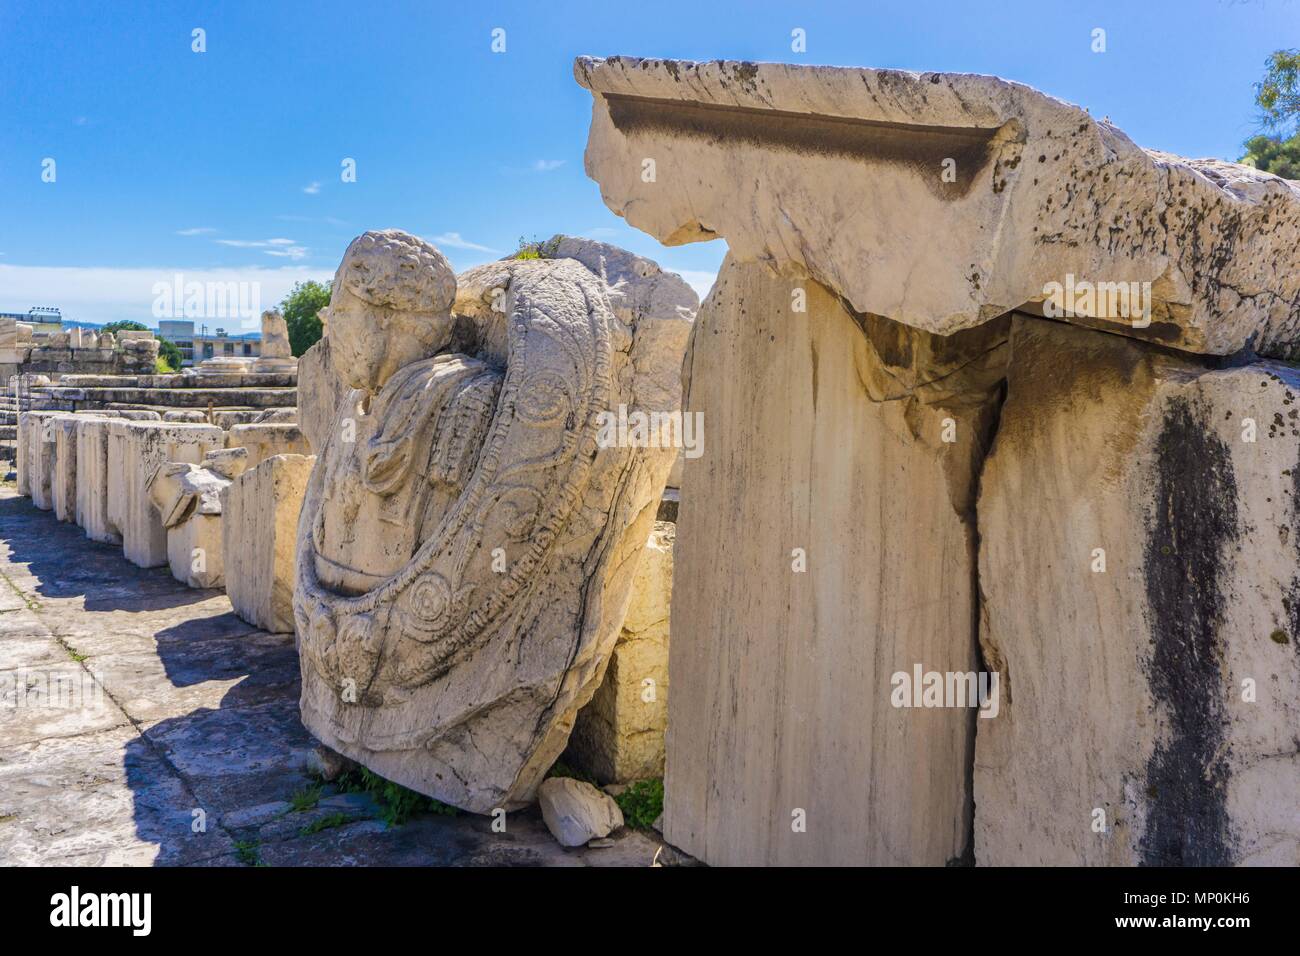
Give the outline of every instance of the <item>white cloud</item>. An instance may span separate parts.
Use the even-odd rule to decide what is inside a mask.
[[[67,319],[103,323],[121,319],[131,319],[156,326],[153,304],[158,295],[153,291],[156,283],[176,284],[201,283],[251,283],[259,303],[257,313],[280,302],[297,282],[312,279],[323,282],[333,278],[332,271],[293,265],[274,267],[253,266],[209,269],[192,269],[161,266],[136,268],[27,266],[0,264],[0,311],[24,312],[36,304],[50,304],[60,308]],[[199,319],[212,327],[220,324],[234,332],[237,323],[243,331],[259,328],[259,318],[255,315],[241,320],[215,318]]]
[[[194,236],[212,233],[216,231],[213,227],[195,227],[175,231],[177,236]]]
[[[216,239],[215,243],[237,248],[262,249],[265,254],[297,261],[306,257],[310,253],[308,248],[297,244],[294,240],[286,238],[272,238],[263,240]]]
[[[433,245],[495,254],[501,251],[465,240],[459,232],[448,232],[433,237],[429,240]]]
[[[285,257],[295,261],[301,260],[306,257],[308,253],[308,249],[301,246],[292,245],[287,247],[263,250],[265,254],[278,257]]]
[[[565,164],[566,160],[554,160],[540,159],[535,161],[532,167],[534,171],[541,172],[547,172],[552,171]]]
[[[312,182],[307,186],[303,187],[302,191],[307,194],[314,195],[319,193],[321,188],[321,182]]]

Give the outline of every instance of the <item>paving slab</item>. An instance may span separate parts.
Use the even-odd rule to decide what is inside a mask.
[[[80,529],[36,508],[10,484],[0,484],[0,865],[116,866],[383,865],[416,866],[647,866],[667,856],[655,832],[621,829],[610,847],[564,849],[549,835],[535,807],[507,816],[505,832],[496,832],[489,817],[418,812],[399,825],[385,823],[382,800],[313,779],[305,768],[314,742],[298,717],[299,670],[293,635],[268,634],[238,619],[223,591],[187,589],[164,569],[141,569],[125,560],[120,547],[88,540]]]

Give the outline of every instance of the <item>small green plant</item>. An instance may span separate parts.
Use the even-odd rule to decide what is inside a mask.
[[[650,828],[654,821],[663,813],[664,788],[662,779],[657,778],[635,782],[615,798],[624,816],[625,823],[630,827],[642,829]]]
[[[1275,643],[1284,645],[1289,643],[1289,639],[1284,630],[1276,629],[1270,634],[1270,639]]]
[[[371,794],[380,805],[380,818],[390,827],[400,826],[408,821],[412,814],[423,811],[452,816],[458,814],[459,810],[381,777],[363,767],[347,772],[335,782],[340,792],[361,792]]]
[[[291,812],[302,812],[312,809],[318,804],[322,794],[322,789],[320,785],[311,785],[300,790],[293,794],[289,800]]]
[[[339,827],[351,822],[352,818],[347,814],[340,811],[317,819],[299,829],[300,835],[305,836],[320,832],[325,830]]]
[[[40,603],[27,594],[20,588],[6,575],[0,571],[0,577],[12,590],[25,605],[29,610],[36,611],[42,610]],[[71,653],[71,650],[66,643],[60,640],[64,647]]]
[[[261,866],[261,861],[258,851],[259,845],[258,841],[235,841],[234,845],[237,858],[241,863],[251,866]]]
[[[555,259],[561,237],[557,235],[548,240],[541,240],[535,237],[530,241],[523,236],[519,236],[518,247],[512,258],[517,259]]]

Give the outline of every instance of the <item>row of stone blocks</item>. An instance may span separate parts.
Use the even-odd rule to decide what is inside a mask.
[[[122,410],[117,412],[26,412],[20,417],[18,489],[61,520],[79,525],[91,540],[121,545],[125,556],[141,568],[168,566],[176,579],[192,588],[224,588],[236,613],[254,626],[276,633],[293,632],[292,594],[297,522],[314,457],[292,452],[306,447],[295,424],[235,424],[226,431],[214,425],[160,420],[156,412]],[[667,700],[668,609],[672,575],[673,523],[657,522],[639,566],[630,605],[604,681],[592,702],[580,712],[565,760],[607,782],[621,783],[663,775]],[[233,477],[217,494],[182,506],[183,490],[169,496],[157,487],[169,477],[212,476],[219,467]],[[238,451],[238,468],[230,469],[231,451]]]
[[[306,456],[307,445],[296,425],[280,422],[237,425],[226,431],[214,425],[162,421],[156,412],[125,411],[77,413],[36,411],[20,415],[18,437],[18,490],[42,510],[52,510],[59,520],[79,525],[91,540],[121,545],[126,558],[141,568],[168,566],[176,579],[195,588],[225,588],[237,614],[256,626],[276,632],[292,631],[293,545],[298,511],[313,458]],[[212,508],[194,508],[180,520],[166,520],[149,493],[161,469],[201,464],[232,449],[238,450],[239,470]]]

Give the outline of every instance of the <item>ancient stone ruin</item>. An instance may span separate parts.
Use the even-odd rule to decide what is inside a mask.
[[[578,709],[594,695],[617,638],[637,561],[651,528],[673,456],[668,450],[601,446],[600,415],[619,405],[652,403],[679,359],[644,327],[615,314],[605,279],[574,259],[501,261],[455,276],[437,249],[406,233],[368,232],[351,243],[336,276],[328,316],[328,346],[349,390],[327,426],[313,429],[317,453],[299,523],[295,612],[303,673],[303,722],[323,743],[392,780],[479,814],[526,805],[566,743]]]
[[[1296,550],[1300,524],[1300,375],[1283,363],[1300,344],[1300,185],[1238,165],[1141,150],[1114,126],[1026,87],[985,76],[737,63],[579,58],[574,75],[594,98],[586,165],[611,210],[668,245],[724,237],[729,255],[697,321],[684,369],[687,408],[708,422],[707,454],[685,466],[673,578],[664,838],[708,863],[1115,864],[1294,863],[1300,850],[1294,734],[1300,723]],[[1000,679],[974,709],[974,679],[943,706],[953,675]]]
[[[9,317],[0,317],[0,383],[7,383],[12,375],[47,375],[65,373],[79,373],[95,375],[154,374],[159,344],[152,332],[130,331],[97,333],[93,330],[74,327],[51,333],[35,333],[32,326]]]
[[[561,861],[646,833],[653,860],[728,865],[1293,865],[1300,860],[1300,371],[1300,184],[1219,160],[1190,160],[1138,147],[1111,123],[1024,86],[985,76],[766,64],[580,57],[573,74],[593,99],[585,166],[611,211],[667,246],[721,238],[728,254],[704,304],[681,277],[614,245],[563,234],[457,275],[434,244],[395,228],[362,233],[342,254],[316,345],[294,358],[283,315],[264,312],[260,357],[219,356],[179,375],[155,375],[148,333],[101,336],[0,324],[0,348],[25,390],[0,401],[17,437],[17,494],[29,496],[42,534],[84,535],[150,593],[134,605],[115,592],[105,612],[146,629],[108,682],[155,661],[179,687],[200,655],[282,659],[203,714],[213,724],[151,723],[149,695],[118,692],[127,738],[157,732],[131,759],[133,771],[181,740],[238,765],[243,805],[222,807],[215,830],[316,836],[343,816],[358,856],[372,839],[426,861],[372,817],[348,816],[379,791],[451,819],[439,840],[474,844],[473,862],[496,862],[532,823]],[[225,799],[226,780],[188,771],[182,797],[148,794],[189,830],[194,799]],[[11,580],[10,620],[35,619],[37,603]],[[28,578],[52,572],[29,539]],[[627,793],[662,794],[649,812]],[[61,627],[51,642],[80,659]]]

